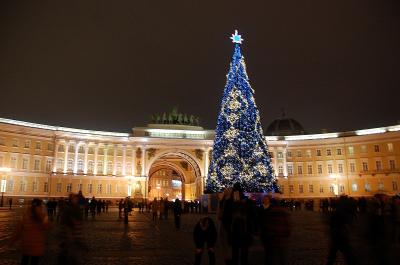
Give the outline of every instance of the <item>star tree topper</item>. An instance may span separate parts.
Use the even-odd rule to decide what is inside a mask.
[[[234,34],[231,34],[233,35],[229,38],[233,40],[231,41],[234,43],[242,44],[242,41],[245,39],[242,39],[241,35],[239,35],[237,30],[236,29]]]

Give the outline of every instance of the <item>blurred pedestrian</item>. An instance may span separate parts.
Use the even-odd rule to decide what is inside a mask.
[[[9,210],[13,209],[12,208],[12,204],[13,202],[12,198],[9,198]]]
[[[82,217],[82,212],[80,208],[79,201],[80,200],[79,195],[75,194],[70,194],[68,206],[65,209],[62,216],[61,221],[62,228],[60,238],[61,238],[60,251],[58,258],[58,265],[75,265],[84,264],[84,258],[88,248],[86,244],[83,236]]]
[[[232,188],[226,188],[223,193],[221,200],[219,202],[217,212],[217,216],[219,223],[219,244],[221,247],[222,253],[222,257],[226,265],[229,265],[231,262],[231,249],[230,245],[231,233],[232,204]]]
[[[176,230],[180,230],[181,222],[181,218],[182,210],[181,201],[177,198],[176,198],[173,209],[174,213],[174,221]]]
[[[24,214],[23,217],[16,230],[16,233],[12,241],[13,244],[17,240],[21,239],[21,248],[22,256],[21,265],[29,265],[27,264],[35,265],[39,264],[40,258],[44,255],[45,251],[45,231],[49,228],[48,218],[44,211],[42,200],[38,199],[33,199],[31,205]]]
[[[278,265],[282,265],[287,264],[287,253],[288,244],[291,228],[289,218],[289,214],[284,207],[282,207],[277,194],[276,197],[265,196],[263,199],[262,207],[259,214],[259,223],[260,237],[264,247],[265,255],[265,264]]]
[[[193,237],[196,248],[195,259],[195,265],[200,265],[203,253],[207,248],[209,259],[208,265],[215,265],[215,249],[214,249],[217,238],[217,231],[214,223],[212,219],[208,217],[203,217],[205,218],[201,218],[195,226],[193,233]]]

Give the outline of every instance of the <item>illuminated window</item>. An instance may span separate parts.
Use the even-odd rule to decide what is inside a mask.
[[[10,159],[10,167],[15,169],[17,165],[17,158],[14,156],[13,155]]]
[[[376,161],[376,169],[377,171],[381,171],[382,169],[382,165],[381,161]]]
[[[353,155],[354,153],[354,147],[353,146],[349,146],[348,149],[348,151],[349,155]]]
[[[335,189],[336,188],[332,185],[330,185],[330,193],[334,193]]]
[[[39,159],[35,159],[34,162],[34,169],[35,171],[39,171],[40,169],[40,160]]]
[[[287,157],[292,157],[292,152],[291,151],[287,151]]]
[[[380,152],[380,150],[379,145],[374,145],[374,151],[376,152]]]
[[[293,166],[292,165],[288,165],[287,167],[288,173],[288,175],[293,175]]]
[[[313,186],[311,183],[309,186],[309,192],[312,193],[313,193]]]
[[[301,184],[297,187],[299,187],[299,193],[303,193],[303,185]]]
[[[340,185],[339,187],[339,191],[340,193],[344,193],[345,189],[344,185]]]
[[[363,171],[368,171],[368,163],[366,162],[362,162],[362,165]]]
[[[94,162],[91,160],[89,160],[88,163],[88,172],[92,173],[94,169]]]
[[[302,157],[302,153],[301,150],[298,150],[297,153],[297,157]]]
[[[318,173],[318,174],[322,174],[323,172],[322,167],[323,166],[319,164],[317,167]]]
[[[324,188],[323,185],[320,185],[320,193],[323,193],[324,192]]]
[[[27,191],[26,190],[26,182],[24,181],[20,181],[20,190],[18,191],[23,192]]]
[[[57,183],[56,186],[56,192],[60,193],[62,188],[62,183]]]
[[[384,189],[384,184],[385,183],[382,182],[378,183],[378,189],[379,191],[383,191]]]
[[[350,163],[350,172],[353,173],[355,172],[355,163]]]
[[[311,150],[307,150],[306,152],[306,156],[309,157],[311,157]]]
[[[84,163],[82,159],[79,159],[78,161],[78,165],[77,165],[78,167],[78,171],[82,172],[84,167]]]
[[[393,191],[397,191],[398,189],[398,185],[396,181],[392,181],[392,187]]]
[[[107,184],[107,194],[111,194],[112,192],[112,185],[111,184]]]
[[[338,148],[340,149],[337,149],[337,155],[342,155],[342,149]]]
[[[67,170],[72,171],[73,169],[73,159],[69,159],[68,162],[67,166]]]
[[[84,146],[80,145],[82,146],[79,146],[78,152],[80,153],[84,153],[85,151],[85,150]]]
[[[333,155],[332,154],[331,149],[327,149],[326,151],[326,155],[329,156]]]
[[[90,184],[92,183],[88,184],[87,189],[88,193],[91,194],[92,192],[92,184]]]
[[[370,192],[371,191],[371,187],[369,183],[365,183],[365,190],[366,192]]]
[[[328,164],[327,168],[328,170],[328,174],[332,174],[333,173],[333,169],[331,164]]]
[[[22,163],[22,169],[25,170],[28,168],[28,164],[29,162],[28,158],[23,158]]]
[[[367,146],[366,145],[362,145],[361,148],[361,153],[366,153],[367,151]]]
[[[72,192],[72,183],[68,183],[66,187],[66,191],[69,193]]]
[[[50,151],[54,151],[54,145],[52,143],[48,143],[47,146],[47,150]]]
[[[44,182],[44,184],[43,188],[44,192],[48,192],[48,182]]]
[[[8,192],[12,192],[14,188],[14,181],[12,180],[8,180],[7,183],[7,190]]]
[[[389,160],[389,164],[390,170],[395,170],[395,160]]]
[[[312,166],[313,165],[308,165],[307,168],[307,172],[308,174],[312,174],[313,173]]]
[[[338,173],[343,173],[343,164],[338,164]]]
[[[50,172],[52,169],[52,160],[51,159],[47,159],[46,162],[46,172]]]
[[[98,184],[97,187],[97,193],[100,194],[102,193],[102,184]]]
[[[18,140],[17,139],[13,139],[12,142],[12,147],[18,147]]]
[[[113,162],[109,161],[108,160],[107,169],[108,174],[112,174],[113,170]]]
[[[388,143],[387,146],[389,152],[392,152],[393,150],[393,143]]]
[[[302,166],[300,164],[298,167],[298,173],[299,175],[303,174],[302,170]]]
[[[37,181],[33,181],[32,186],[32,190],[33,192],[37,192],[38,190],[38,185]]]
[[[97,164],[97,173],[103,173],[103,162],[102,161],[98,161]]]
[[[64,164],[64,163],[63,159],[58,159],[57,162],[57,170],[63,170]]]
[[[318,149],[316,151],[316,156],[321,156],[321,151],[322,150]]]
[[[278,152],[277,154],[277,158],[280,159],[284,158],[283,157],[283,153],[282,152]]]
[[[355,183],[353,183],[352,186],[352,190],[353,192],[357,192],[358,188],[357,184]]]
[[[117,174],[121,174],[122,172],[122,166],[121,162],[118,162],[117,165]]]
[[[278,172],[280,175],[283,174],[283,167],[284,166],[280,165],[278,167]]]
[[[58,150],[58,152],[64,152],[64,145],[59,145]]]
[[[30,148],[30,142],[31,141],[27,140],[25,142],[24,148]]]
[[[36,142],[35,149],[41,149],[41,142]]]

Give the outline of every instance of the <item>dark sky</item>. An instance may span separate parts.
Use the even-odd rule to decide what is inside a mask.
[[[63,126],[124,132],[135,126],[142,126],[148,122],[151,114],[167,111],[176,105],[183,112],[200,116],[203,128],[214,129],[233,47],[229,37],[236,28],[245,40],[242,49],[264,128],[281,113],[281,107],[286,108],[287,115],[300,121],[308,132],[320,132],[322,128],[337,131],[393,125],[400,119],[400,5],[398,0],[274,1],[191,1],[187,0],[159,1],[81,1],[2,1],[0,7],[0,117]]]

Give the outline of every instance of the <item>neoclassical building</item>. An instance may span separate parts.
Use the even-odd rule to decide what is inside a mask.
[[[3,198],[25,199],[35,197],[47,198],[68,196],[68,193],[82,191],[86,197],[95,197],[114,200],[129,196],[135,199],[152,199],[156,197],[181,198],[185,200],[192,200],[200,197],[203,193],[213,146],[214,132],[198,126],[169,124],[150,124],[146,127],[134,127],[131,133],[125,133],[98,131],[52,126],[0,118],[0,168],[1,190]],[[392,195],[399,192],[400,172],[400,125],[347,132],[291,135],[293,131],[299,133],[305,133],[294,120],[285,119],[271,123],[267,130],[267,139],[279,185],[285,197],[300,199],[315,199],[345,194],[352,196],[370,196],[378,192]]]

